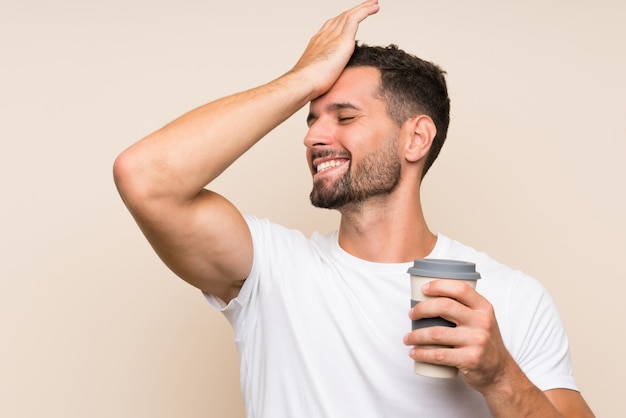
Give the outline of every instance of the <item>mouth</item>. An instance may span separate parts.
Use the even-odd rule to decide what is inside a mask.
[[[341,167],[345,167],[350,162],[350,158],[345,157],[333,156],[329,156],[322,158],[314,158],[312,163],[313,173],[314,178],[322,175],[323,174],[330,173]]]
[[[321,173],[327,170],[329,170],[333,168],[338,167],[344,164],[349,160],[345,158],[339,158],[337,159],[332,159],[319,162],[314,165],[315,167],[316,174]]]

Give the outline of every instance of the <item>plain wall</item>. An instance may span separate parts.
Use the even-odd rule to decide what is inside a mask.
[[[112,181],[111,164],[124,148],[182,113],[215,98],[264,83],[290,69],[313,34],[327,18],[355,3],[345,0],[296,1],[292,0],[168,1],[115,0],[96,2],[27,0],[0,4],[0,108],[2,147],[0,153],[0,417],[92,418],[129,417],[242,417],[237,358],[230,328],[225,319],[206,304],[200,293],[171,274],[156,257],[120,201]],[[364,23],[357,38],[371,44],[394,43],[447,69],[452,106],[452,121],[447,144],[424,184],[426,212],[432,229],[460,240],[538,278],[555,298],[569,333],[576,379],[585,397],[599,417],[623,417],[626,413],[621,396],[626,364],[624,355],[624,253],[626,249],[626,148],[625,143],[626,3],[620,0],[577,1],[565,0],[424,2],[404,0],[381,0],[381,12]],[[310,180],[304,157],[305,114],[302,110],[236,163],[213,185],[245,211],[306,231],[334,229],[338,218],[334,213],[309,207]]]

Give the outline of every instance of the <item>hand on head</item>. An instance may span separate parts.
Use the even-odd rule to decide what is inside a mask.
[[[345,11],[339,15],[326,21],[322,27],[311,39],[306,49],[292,70],[300,73],[314,84],[312,100],[330,89],[343,70],[354,50],[357,31],[360,23],[369,16],[378,12],[379,8],[378,0],[367,0],[352,8]]]

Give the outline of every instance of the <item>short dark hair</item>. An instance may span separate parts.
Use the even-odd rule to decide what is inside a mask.
[[[450,105],[444,71],[436,64],[423,60],[400,49],[394,44],[385,47],[379,46],[370,46],[358,43],[346,67],[370,66],[379,69],[381,76],[380,94],[387,103],[387,113],[399,127],[408,119],[419,114],[428,115],[434,122],[437,132],[425,161],[422,179],[437,157],[446,139],[450,118]]]

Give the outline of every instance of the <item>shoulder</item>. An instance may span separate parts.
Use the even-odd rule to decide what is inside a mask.
[[[506,265],[494,259],[486,253],[440,234],[439,233],[437,245],[431,256],[435,258],[447,258],[461,260],[475,263],[477,271],[481,274],[477,289],[490,300],[498,300],[504,303],[510,303],[512,299],[524,299],[528,302],[531,298],[535,300],[549,298],[546,290],[538,280],[522,271]]]
[[[484,252],[474,249],[474,248],[440,234],[439,233],[437,244],[431,255],[434,258],[447,258],[471,262],[476,264],[477,271],[479,271],[482,277],[486,276],[491,277],[495,275],[500,276],[511,277],[526,276],[522,272],[505,265],[494,259]]]

